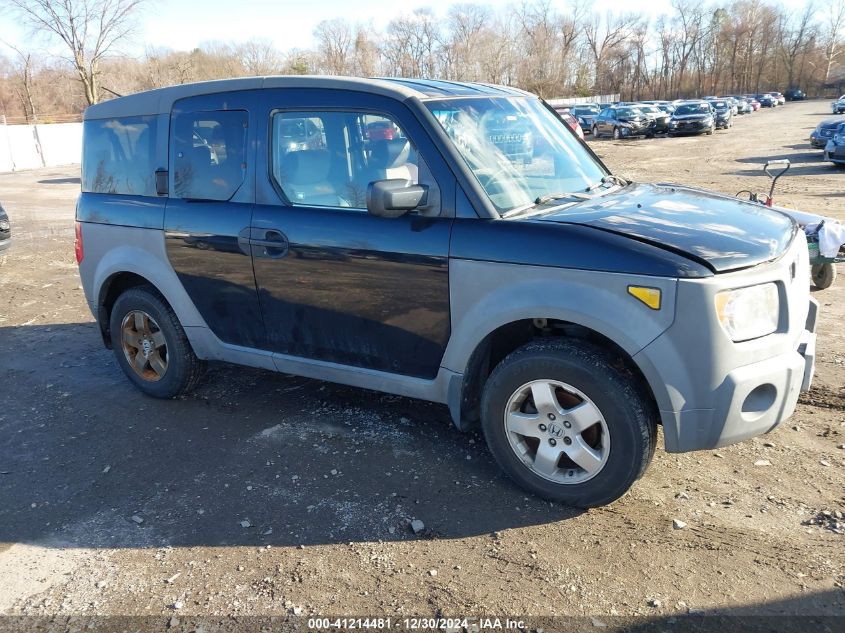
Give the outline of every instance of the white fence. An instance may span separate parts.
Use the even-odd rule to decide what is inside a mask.
[[[621,94],[617,93],[616,94],[589,96],[591,97],[580,97],[562,98],[546,99],[547,102],[554,107],[568,106],[572,106],[590,103],[596,103],[601,104],[618,102],[621,98]]]
[[[82,123],[65,123],[26,125],[5,125],[0,118],[0,173],[28,169],[80,163],[82,140]]]

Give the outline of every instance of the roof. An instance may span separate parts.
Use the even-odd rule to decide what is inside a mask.
[[[395,78],[369,78],[295,75],[239,78],[184,84],[151,90],[113,99],[88,107],[84,113],[84,119],[98,119],[131,116],[164,114],[170,112],[175,101],[186,97],[224,92],[270,88],[314,88],[361,91],[402,100],[415,97],[421,99],[485,96],[534,96],[529,93],[513,88],[488,84],[445,81],[441,80]]]

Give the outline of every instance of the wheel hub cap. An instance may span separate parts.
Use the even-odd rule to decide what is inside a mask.
[[[579,484],[593,478],[604,468],[610,453],[610,438],[607,424],[597,405],[581,391],[563,382],[550,380],[536,380],[522,386],[514,392],[507,403],[503,422],[510,445],[523,464],[538,476],[559,484]]]
[[[147,381],[155,382],[161,379],[167,370],[168,362],[168,352],[165,337],[155,319],[145,312],[140,310],[136,310],[128,313],[121,322],[121,344],[124,355],[129,365],[136,375]]]

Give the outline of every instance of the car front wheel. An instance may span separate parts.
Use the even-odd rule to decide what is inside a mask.
[[[500,467],[521,487],[543,498],[578,507],[593,507],[607,504],[622,496],[644,472],[654,453],[656,438],[655,411],[640,391],[633,377],[612,353],[585,341],[557,339],[532,342],[512,353],[497,366],[485,385],[482,398],[482,426],[488,446]]]
[[[619,140],[621,136],[621,134],[619,128],[615,127],[614,126],[613,133],[613,139],[615,140]]]
[[[110,320],[110,331],[113,350],[118,364],[133,384],[146,394],[159,398],[172,398],[191,391],[198,384],[206,364],[197,358],[175,313],[157,291],[148,285],[130,288],[118,297],[111,311]]]

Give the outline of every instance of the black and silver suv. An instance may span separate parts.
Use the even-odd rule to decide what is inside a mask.
[[[462,431],[480,424],[494,458],[517,483],[540,496],[580,506],[604,505],[619,497],[643,474],[654,452],[659,423],[669,452],[710,449],[770,431],[789,416],[813,375],[817,305],[809,296],[807,247],[803,232],[786,215],[732,198],[676,185],[635,184],[612,174],[544,102],[531,94],[505,87],[436,81],[306,77],[265,77],[177,86],[120,98],[90,107],[85,111],[82,189],[77,208],[77,258],[84,291],[105,343],[130,381],[148,395],[165,399],[189,392],[200,380],[207,360],[226,361],[444,403]]]

